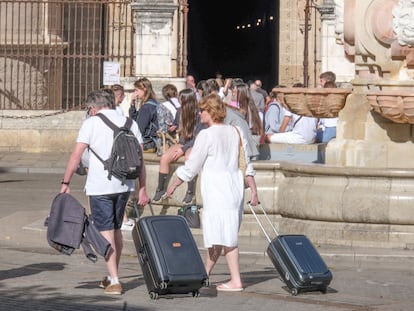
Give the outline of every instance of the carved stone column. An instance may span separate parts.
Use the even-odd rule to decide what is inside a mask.
[[[179,89],[185,86],[184,78],[178,78],[174,71],[173,60],[173,49],[176,45],[174,41],[174,33],[178,30],[173,28],[174,23],[173,21],[179,5],[173,0],[162,0],[158,1],[142,0],[133,0],[131,7],[135,15],[136,31],[136,62],[135,75],[138,77],[146,77],[150,79],[157,94],[160,98],[160,90],[165,83],[174,83]]]
[[[162,77],[171,76],[171,66],[172,44],[171,39],[172,35],[173,15],[178,6],[171,1],[141,1],[136,0],[130,5],[135,13],[136,27],[136,40],[137,44],[136,67],[136,75],[141,76]]]
[[[320,72],[331,71],[335,72],[337,78],[337,82],[341,83],[345,82],[349,82],[354,78],[355,67],[349,58],[344,57],[343,42],[343,30],[344,0],[325,0],[322,4],[317,6],[317,9],[321,17],[321,54],[320,52],[321,67]]]

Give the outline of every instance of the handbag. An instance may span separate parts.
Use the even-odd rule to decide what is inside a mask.
[[[199,207],[196,205],[187,205],[178,209],[178,215],[184,217],[186,220],[190,228],[200,228],[200,222]]]
[[[238,163],[239,167],[243,174],[244,177],[246,174],[246,168],[247,166],[246,161],[245,154],[244,150],[241,136],[239,131],[237,127],[234,126],[239,136],[239,156]]]

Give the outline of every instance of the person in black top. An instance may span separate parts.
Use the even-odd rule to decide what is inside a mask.
[[[129,111],[129,116],[136,121],[143,137],[143,150],[149,152],[155,152],[157,148],[156,140],[158,139],[157,134],[158,129],[157,108],[159,104],[156,99],[156,96],[151,83],[146,77],[138,79],[134,84],[135,89],[133,99]],[[139,109],[137,109],[137,99],[139,102]]]

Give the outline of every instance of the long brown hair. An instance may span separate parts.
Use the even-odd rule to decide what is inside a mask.
[[[198,112],[198,105],[196,96],[193,90],[189,88],[180,91],[178,96],[181,107],[180,118],[179,130],[180,136],[190,140],[193,136],[196,125],[197,116]]]
[[[156,101],[156,96],[151,83],[149,79],[145,77],[139,79],[134,83],[134,87],[139,89],[144,90],[144,97],[140,102],[140,107],[142,107],[147,101],[151,99],[155,101]]]
[[[244,116],[251,129],[253,135],[260,135],[263,131],[262,121],[261,120],[256,106],[250,92],[248,85],[244,83],[236,84],[237,92],[237,96],[236,100],[239,106],[240,111]]]

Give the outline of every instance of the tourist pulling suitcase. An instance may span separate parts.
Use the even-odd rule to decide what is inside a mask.
[[[208,276],[196,244],[185,218],[173,215],[160,215],[158,216],[148,216],[139,219],[133,229],[132,235],[148,291],[151,299],[157,299],[159,295],[170,294],[184,294],[191,293],[193,296],[198,297],[200,287],[209,285]]]
[[[270,220],[263,207],[260,205],[261,210],[272,228],[276,236],[272,241],[254,210],[252,206],[248,204],[256,220],[261,228],[269,243],[267,253],[282,279],[289,288],[292,294],[295,295],[302,291],[321,291],[325,294],[332,279],[332,274],[321,257],[318,252],[308,238],[303,235],[280,235]]]

